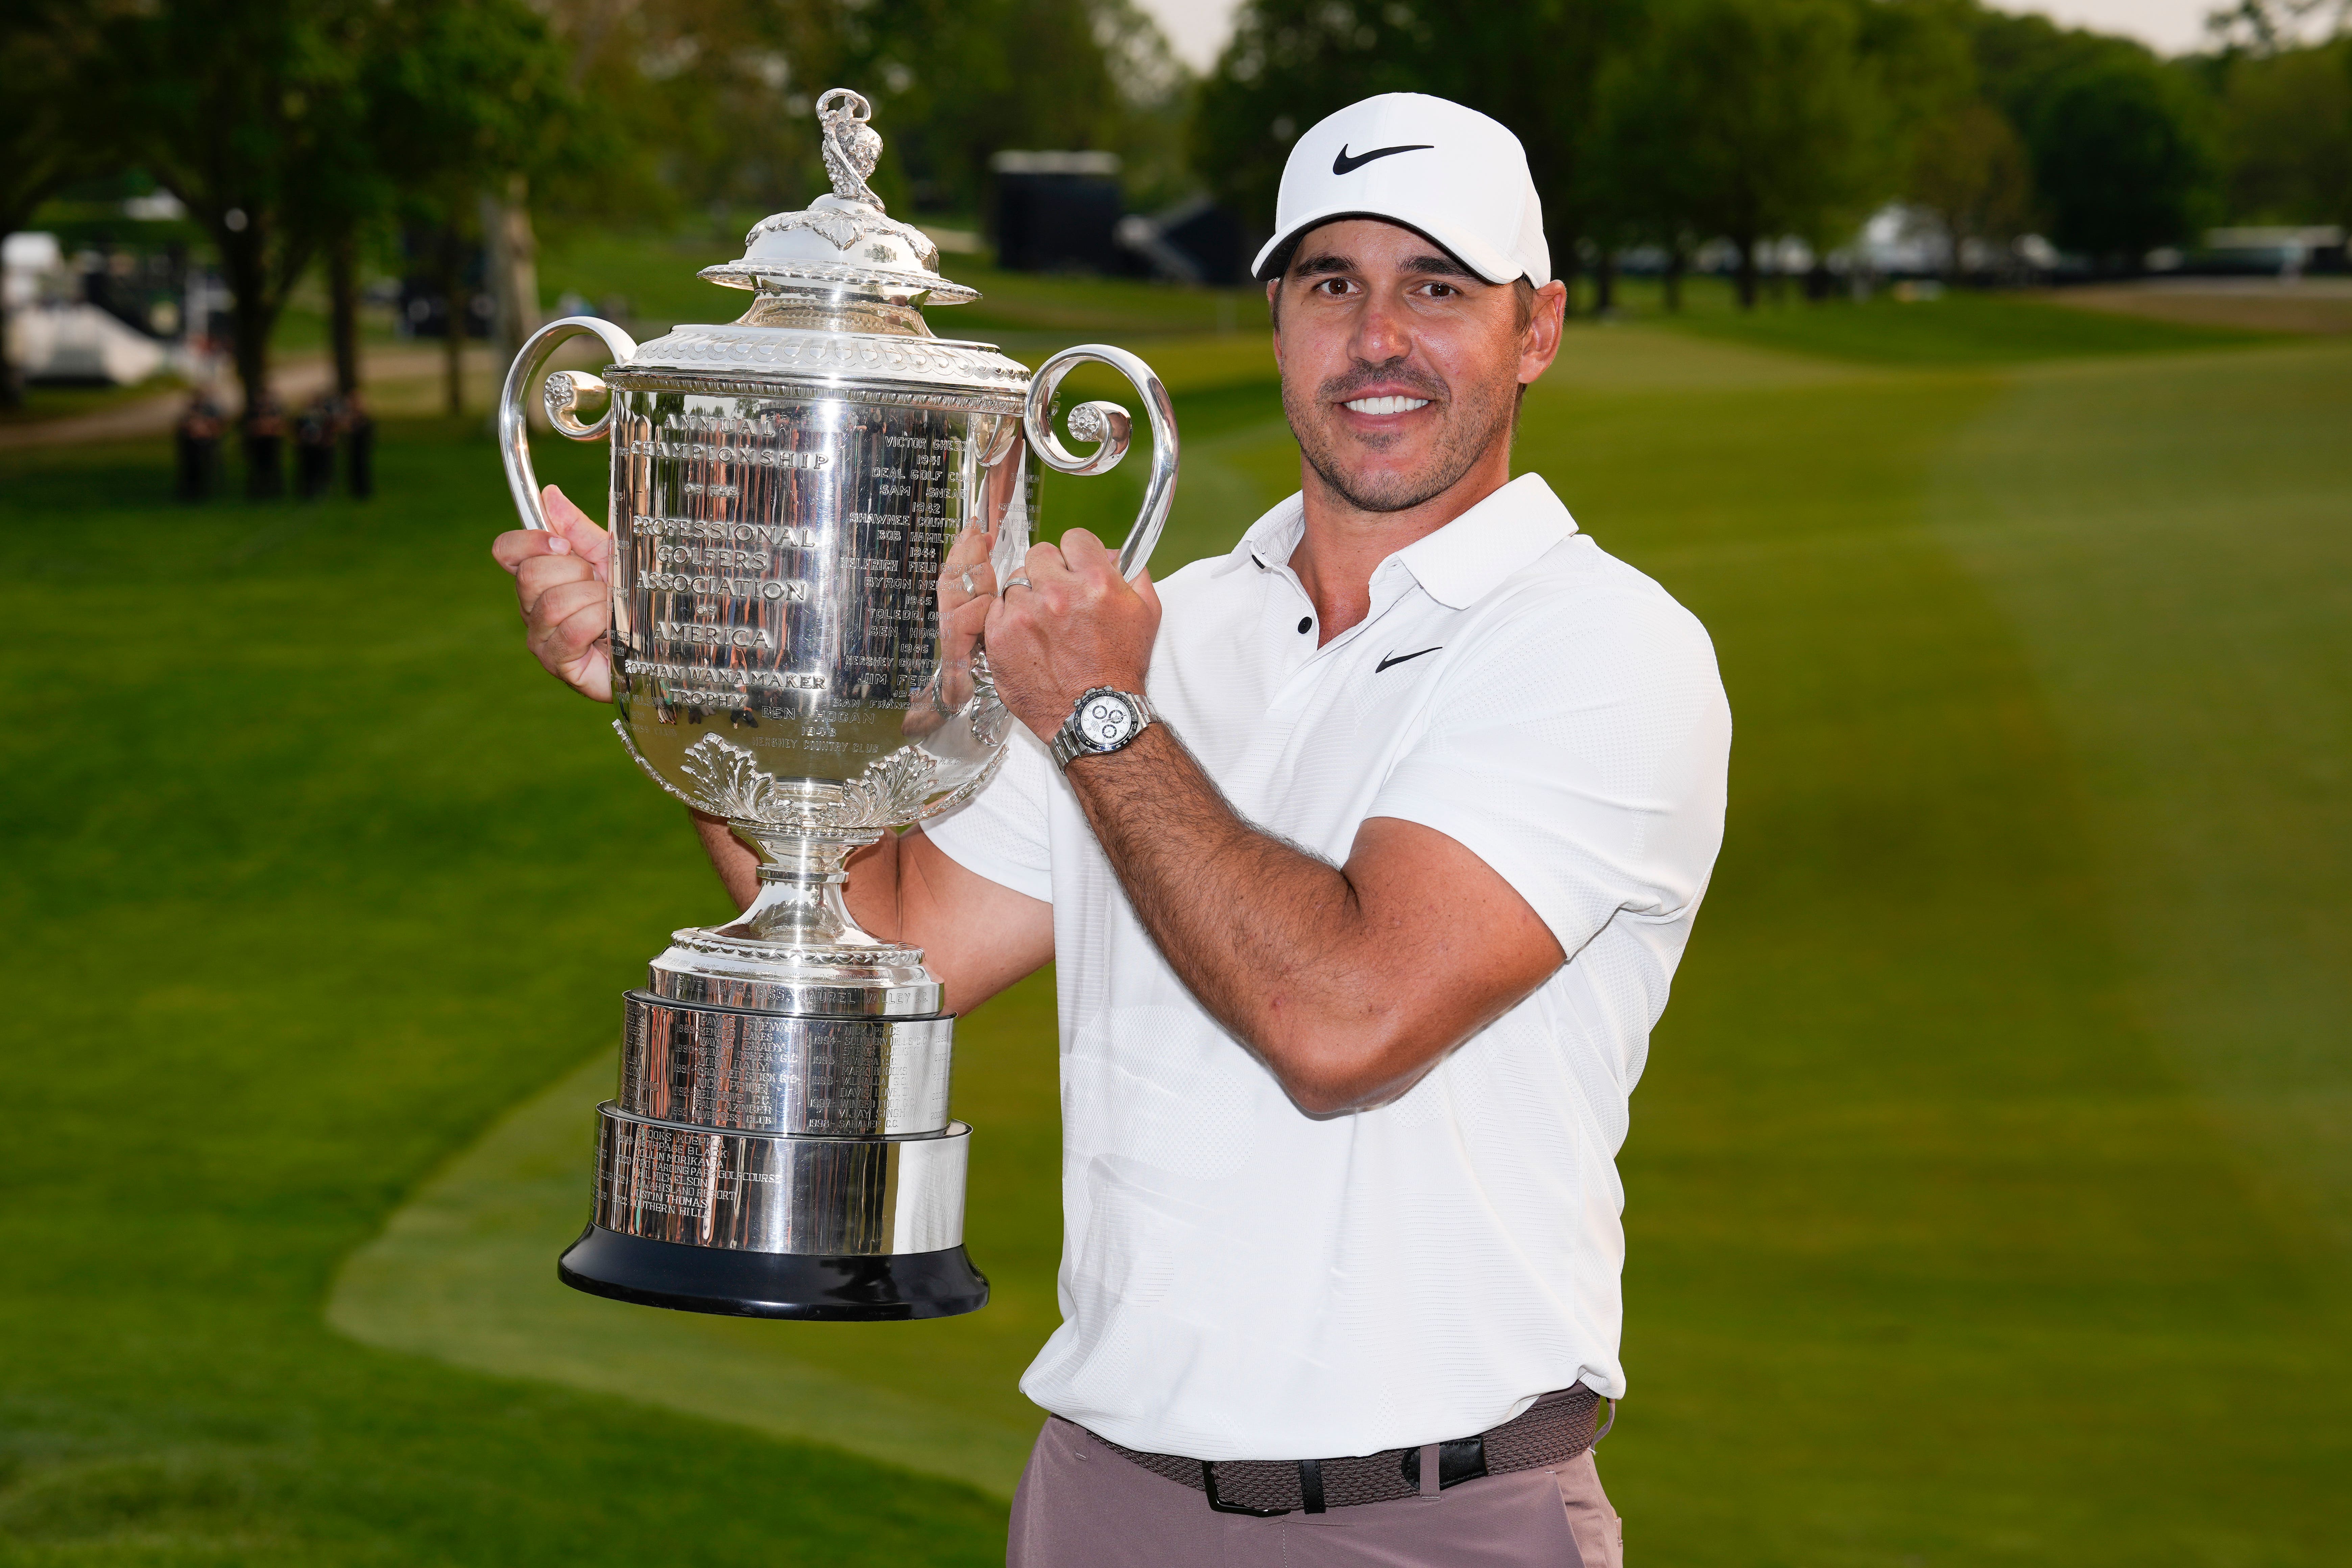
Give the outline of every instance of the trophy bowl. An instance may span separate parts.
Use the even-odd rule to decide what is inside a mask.
[[[528,527],[545,528],[524,417],[535,384],[553,428],[572,440],[610,439],[610,637],[617,734],[646,775],[692,809],[722,818],[760,857],[758,897],[734,921],[677,931],[642,990],[627,993],[620,1091],[602,1108],[592,1222],[558,1268],[566,1284],[643,1304],[758,1316],[868,1319],[936,1316],[977,1309],[988,1290],[961,1243],[967,1128],[947,1114],[953,1016],[919,949],[874,938],[851,919],[841,896],[855,851],[964,800],[994,773],[1013,721],[994,690],[974,616],[950,619],[979,593],[979,567],[1010,577],[1030,547],[1040,464],[1074,476],[1106,473],[1129,449],[1131,417],[1115,403],[1084,403],[1069,414],[1074,455],[1054,431],[1055,395],[1069,369],[1092,360],[1121,371],[1139,391],[1152,431],[1152,474],[1119,564],[1140,573],[1171,505],[1179,453],[1171,402],[1148,365],[1106,344],[1066,349],[1032,373],[989,344],[934,338],[921,309],[978,297],[937,274],[938,249],[921,231],[889,217],[865,182],[881,151],[864,98],[836,88],[817,101],[833,195],[754,226],[741,259],[703,269],[706,279],[755,292],[735,322],[681,326],[642,347],[610,321],[568,316],[535,332],[510,366],[499,408],[499,441],[516,508]],[[613,360],[600,374],[541,372],[556,346],[582,333],[600,339]]]

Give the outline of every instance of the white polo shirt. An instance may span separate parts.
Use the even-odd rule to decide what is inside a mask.
[[[1514,1416],[1538,1394],[1580,1383],[1619,1396],[1622,1194],[1614,1167],[1633,1088],[1721,840],[1730,718],[1704,628],[1655,584],[1592,544],[1539,477],[1528,475],[1380,565],[1365,621],[1318,648],[1311,603],[1286,563],[1303,527],[1297,496],[1265,515],[1230,555],[1189,564],[1160,585],[1165,611],[1148,679],[1152,702],[1244,818],[1339,864],[1366,817],[1402,817],[1454,837],[1503,876],[1549,925],[1570,961],[1518,1006],[1457,1048],[1400,1100],[1374,1110],[1314,1121],[1193,998],[1136,919],[1067,784],[1024,729],[990,786],[927,830],[945,853],[982,876],[1054,905],[1059,998],[1066,1237],[1057,1287],[1063,1321],[1022,1382],[1041,1405],[1128,1447],[1210,1459],[1332,1458],[1469,1436]]]

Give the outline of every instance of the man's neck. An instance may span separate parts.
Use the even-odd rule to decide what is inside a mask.
[[[1302,461],[1303,533],[1288,562],[1315,607],[1319,647],[1362,621],[1369,615],[1371,575],[1382,561],[1448,524],[1509,482],[1508,448],[1506,444],[1468,470],[1454,485],[1418,506],[1402,511],[1381,512],[1362,510],[1332,489],[1312,466]]]

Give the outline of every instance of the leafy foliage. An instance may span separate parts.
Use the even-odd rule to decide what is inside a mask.
[[[0,13],[0,237],[21,228],[48,195],[73,179],[105,169],[110,153],[101,124],[90,113],[102,36],[97,6],[68,0],[17,0]],[[22,395],[6,352],[5,321],[0,321],[0,407],[16,408]]]
[[[2127,265],[2154,246],[2193,238],[2202,221],[2214,216],[2218,164],[2200,110],[2184,80],[2149,62],[2118,59],[2071,71],[2055,82],[2035,123],[2033,139],[2036,181],[2052,215],[2052,237],[2062,247]]]
[[[2230,62],[2221,96],[2221,136],[2228,168],[2227,193],[2231,215],[2254,221],[2352,225],[2352,41],[2339,40],[2326,46],[2242,57]]]
[[[1444,96],[1494,116],[1520,135],[1540,197],[1557,270],[1572,259],[1577,243],[1606,212],[1591,161],[1597,152],[1597,83],[1607,61],[1638,37],[1645,7],[1636,0],[1539,0],[1511,7],[1451,5],[1433,0],[1250,0],[1236,18],[1236,32],[1202,91],[1192,139],[1193,162],[1214,188],[1259,227],[1270,226],[1282,165],[1298,133],[1348,103],[1383,91],[1420,91]]]
[[[1147,17],[1129,0],[653,0],[628,6],[604,0],[560,0],[552,23],[572,53],[573,79],[620,132],[604,155],[577,168],[585,177],[554,188],[559,199],[602,224],[616,197],[649,217],[674,216],[679,210],[766,211],[800,205],[824,190],[810,104],[826,87],[852,86],[871,100],[889,150],[874,184],[892,207],[972,214],[982,205],[990,155],[1005,148],[1108,149],[1123,155],[1146,196],[1181,188],[1178,135],[1190,82]]]

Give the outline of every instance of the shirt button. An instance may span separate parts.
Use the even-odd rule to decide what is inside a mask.
[[[1302,635],[1308,633],[1312,628],[1312,617],[1302,617],[1298,623],[1297,629]]]

